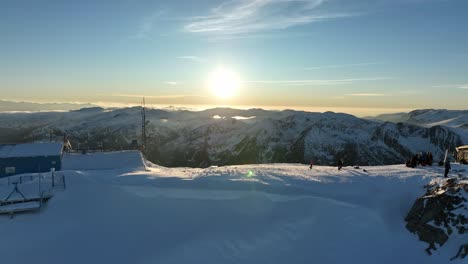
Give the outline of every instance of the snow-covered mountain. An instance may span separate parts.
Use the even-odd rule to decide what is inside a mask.
[[[151,161],[168,166],[189,166],[202,167],[213,165],[284,162],[293,162],[308,163],[311,159],[316,164],[335,164],[337,158],[344,158],[347,165],[386,164],[402,163],[413,153],[424,151],[432,151],[437,162],[446,150],[468,143],[468,135],[466,130],[436,125],[429,128],[403,123],[385,123],[357,118],[350,115],[330,112],[314,113],[288,110],[282,111],[268,111],[260,109],[241,110],[226,108],[217,108],[202,111],[170,111],[157,109],[147,110],[148,130],[148,140],[146,155]],[[60,138],[60,134],[65,132],[75,148],[102,148],[108,150],[128,149],[133,139],[140,139],[141,128],[140,107],[108,110],[100,108],[92,108],[66,112],[0,114],[0,129],[9,133],[1,133],[0,142],[17,141],[48,140],[52,129],[54,138]]]
[[[464,129],[468,131],[468,110],[464,110],[426,109],[420,110],[415,110],[408,113],[403,113],[387,114],[379,115],[375,117],[366,117],[366,119],[378,120],[382,121],[395,122],[402,122],[424,126],[429,127],[440,125]]]
[[[91,104],[69,103],[44,103],[22,102],[16,102],[12,101],[0,100],[0,112],[9,111],[52,111],[50,110],[57,111],[75,110],[89,107],[95,107]]]

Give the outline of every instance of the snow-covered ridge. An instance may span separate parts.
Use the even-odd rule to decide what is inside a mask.
[[[95,106],[91,104],[79,103],[44,103],[22,102],[0,100],[0,112],[25,112],[29,111],[33,112],[38,111],[65,111],[78,109]]]
[[[432,151],[437,163],[447,148],[452,150],[459,145],[468,144],[468,132],[461,129],[439,126],[428,128],[403,123],[399,124],[385,123],[362,119],[346,114],[329,112],[317,113],[287,110],[283,111],[268,111],[260,109],[245,110],[225,108],[216,108],[202,111],[167,111],[159,109],[148,109],[146,115],[149,122],[147,128],[148,142],[146,153],[148,160],[167,166],[183,166],[204,167],[212,165],[226,165],[252,163],[287,163],[291,162],[308,163],[312,160],[317,164],[327,165],[336,163],[337,158],[344,158],[346,164],[356,165],[397,164],[402,163],[414,153]],[[65,133],[75,148],[115,150],[129,149],[133,140],[141,140],[141,129],[140,106],[125,109],[107,110],[97,108],[61,113],[0,114],[0,135],[0,142],[48,140],[51,128],[59,141]],[[247,119],[237,117],[256,117]]]
[[[371,119],[384,121],[395,122],[404,122],[429,127],[440,125],[451,127],[464,129],[468,129],[468,110],[456,110],[434,109],[422,109],[420,110],[415,110],[408,113],[385,114],[374,117],[366,117],[367,119]]]

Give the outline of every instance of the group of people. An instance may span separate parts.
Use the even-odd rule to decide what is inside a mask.
[[[424,166],[432,166],[433,162],[433,156],[431,152],[423,153],[425,152],[421,152],[414,155],[409,159],[406,162],[406,166],[409,167],[414,168],[419,165]],[[450,162],[451,161],[447,160],[444,165],[445,171],[444,177],[448,177],[448,174],[451,169]],[[341,158],[337,158],[337,166],[338,170],[341,170],[345,161]],[[310,169],[314,168],[313,167],[314,163],[311,159],[310,164]]]
[[[341,170],[343,166],[344,162],[343,159],[338,158],[337,160],[337,164],[338,170]],[[312,169],[314,164],[313,160],[310,161],[310,165],[309,169]]]
[[[409,167],[414,168],[418,166],[418,165],[425,166],[432,166],[433,162],[433,156],[431,152],[423,153],[425,152],[421,152],[414,155],[409,159],[406,162],[406,166]],[[445,162],[443,161],[440,162],[439,166],[444,166],[445,170],[444,173],[444,177],[448,178],[448,174],[451,169],[450,160],[447,156],[447,160]]]
[[[406,160],[406,166],[409,167],[414,168],[419,165],[424,166],[432,166],[433,162],[433,156],[431,152],[426,152],[428,153],[422,152],[421,152],[412,156],[411,158]]]

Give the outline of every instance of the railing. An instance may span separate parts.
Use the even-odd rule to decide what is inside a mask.
[[[46,173],[38,173],[26,175],[17,175],[1,178],[0,185],[3,184],[11,185],[20,184],[25,184],[37,182],[38,186],[39,192],[46,190],[47,186],[51,188],[60,187],[66,188],[66,179],[64,174],[60,172],[48,172]]]

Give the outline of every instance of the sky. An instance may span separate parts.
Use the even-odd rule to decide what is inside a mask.
[[[0,100],[43,102],[81,102],[114,105],[138,104],[144,95],[148,104],[169,105],[231,106],[307,109],[379,109],[383,111],[424,108],[468,109],[468,0],[230,0],[214,1],[146,0],[78,1],[56,0],[1,0],[0,5]],[[234,85],[232,96],[220,97],[215,90]],[[216,88],[212,86],[215,78],[221,79]],[[230,74],[215,76],[221,69]]]

